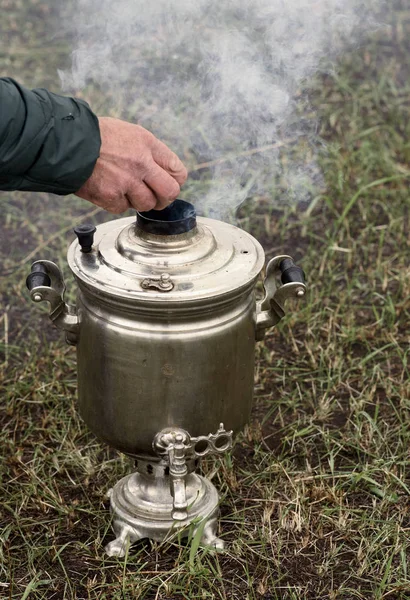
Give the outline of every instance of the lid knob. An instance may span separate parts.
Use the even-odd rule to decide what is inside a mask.
[[[79,243],[81,247],[81,252],[87,253],[91,252],[94,239],[94,234],[96,230],[95,226],[91,224],[83,224],[75,227],[73,232],[77,235]]]

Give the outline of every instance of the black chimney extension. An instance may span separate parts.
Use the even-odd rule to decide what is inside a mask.
[[[196,213],[193,205],[181,199],[177,199],[171,204],[163,210],[152,210],[144,212],[137,212],[137,226],[144,231],[158,235],[176,235],[190,231],[196,226]]]

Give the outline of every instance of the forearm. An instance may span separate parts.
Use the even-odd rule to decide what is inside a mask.
[[[99,155],[101,143],[98,120],[84,101],[54,94],[43,89],[29,90],[9,78],[0,78],[0,190],[19,190],[52,192],[58,194],[68,194],[78,191],[91,175]]]

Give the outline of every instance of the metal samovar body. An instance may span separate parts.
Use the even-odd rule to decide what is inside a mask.
[[[254,373],[255,327],[254,279],[263,266],[263,251],[255,241],[243,234],[243,245],[252,256],[255,275],[240,288],[229,289],[217,297],[204,294],[196,298],[191,297],[193,283],[198,276],[197,263],[191,261],[192,248],[197,238],[188,234],[177,235],[178,240],[150,235],[143,238],[147,261],[155,248],[157,265],[155,269],[149,266],[136,283],[140,286],[145,279],[153,281],[151,287],[142,288],[137,299],[132,292],[119,297],[91,284],[84,276],[95,256],[80,254],[77,242],[69,250],[68,259],[79,286],[77,306],[81,329],[77,347],[78,357],[78,396],[81,415],[92,431],[105,442],[130,456],[154,455],[152,444],[158,430],[177,425],[196,436],[215,431],[221,421],[228,424],[237,433],[248,420],[251,407]],[[117,236],[134,242],[135,218],[108,223],[98,228],[96,246],[104,236]],[[209,219],[200,219],[198,225],[202,238],[211,233]],[[116,285],[127,285],[124,275],[113,271],[111,281]],[[162,292],[158,289],[167,269],[171,288]],[[217,223],[221,238],[231,230],[229,225]],[[187,262],[177,269],[171,265],[174,257]]]
[[[118,482],[111,492],[113,523],[117,538],[106,547],[109,554],[124,555],[127,545],[143,537],[163,540],[174,528],[186,535],[201,526],[202,543],[220,547],[224,544],[216,537],[218,506],[218,494],[210,482],[194,472],[198,459],[210,453],[221,454],[230,449],[233,437],[249,420],[253,393],[255,345],[267,328],[276,324],[284,315],[283,307],[286,297],[304,295],[303,273],[288,256],[275,257],[266,268],[265,297],[259,304],[255,298],[255,287],[265,262],[263,248],[252,236],[232,225],[211,219],[196,217],[192,205],[178,199],[165,210],[138,214],[136,218],[122,218],[95,227],[81,226],[75,229],[78,238],[68,249],[68,263],[78,284],[77,306],[68,306],[63,299],[64,285],[59,267],[48,261],[36,261],[27,282],[33,301],[50,301],[50,317],[56,326],[66,331],[67,341],[77,347],[79,412],[88,426],[99,439],[136,460],[137,471]]]

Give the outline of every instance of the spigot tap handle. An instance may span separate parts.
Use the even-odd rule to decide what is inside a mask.
[[[175,436],[175,442],[170,446],[169,453],[169,459],[171,483],[171,491],[173,498],[173,510],[172,517],[176,520],[184,520],[188,517],[185,479],[188,473],[186,462],[186,452],[187,448],[186,443],[187,438],[185,432],[178,432]]]

